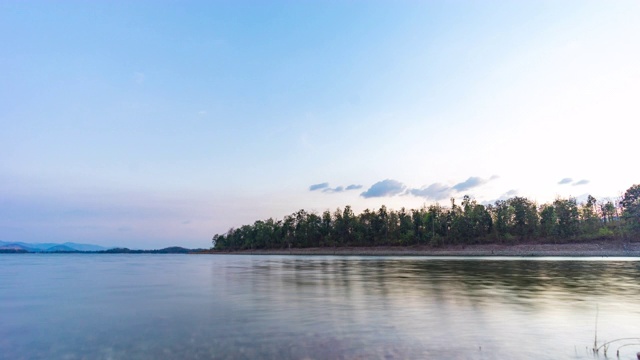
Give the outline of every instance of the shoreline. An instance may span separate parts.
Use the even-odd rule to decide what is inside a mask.
[[[199,254],[252,255],[312,255],[325,256],[329,255],[344,256],[438,256],[446,257],[463,256],[475,256],[482,257],[486,256],[509,257],[640,257],[640,241],[621,241],[602,241],[567,243],[536,243],[498,244],[453,245],[438,247],[434,247],[426,245],[416,246],[345,247],[329,248],[303,248],[281,249],[244,250],[234,251],[217,251],[211,250],[197,253]]]

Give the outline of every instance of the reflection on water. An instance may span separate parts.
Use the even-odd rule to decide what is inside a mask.
[[[589,349],[593,345],[596,305],[599,309],[598,341],[640,335],[640,261],[636,259],[517,259],[370,257],[107,255],[4,255],[0,257],[0,347],[7,358],[123,359],[184,358],[253,359],[258,358],[330,359],[409,358],[486,359],[594,359]],[[633,359],[640,346],[620,347],[621,358]],[[610,355],[615,355],[616,347],[610,347]]]

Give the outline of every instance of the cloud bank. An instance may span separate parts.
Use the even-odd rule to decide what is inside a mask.
[[[343,192],[345,190],[343,186],[338,186],[334,188],[330,188],[328,187],[322,190],[322,192],[327,193]]]
[[[499,177],[495,175],[488,179],[473,176],[464,181],[451,186],[441,183],[435,183],[419,188],[408,188],[402,183],[396,180],[387,179],[376,183],[367,190],[360,195],[365,198],[384,197],[406,194],[433,200],[440,200],[449,198],[457,193],[470,190],[483,185]]]
[[[439,200],[449,198],[452,192],[452,188],[446,185],[439,183],[433,183],[431,185],[417,189],[410,189],[409,193],[417,197],[422,197],[431,199],[435,200]]]
[[[452,187],[452,189],[457,191],[458,192],[465,191],[479,186],[484,184],[488,182],[490,180],[486,180],[479,177],[470,177],[465,181],[457,184]]]
[[[386,197],[398,195],[405,192],[406,186],[400,182],[395,180],[389,179],[385,179],[387,180],[380,181],[371,186],[367,191],[361,193],[360,195],[365,198]]]
[[[573,186],[577,186],[589,184],[590,181],[586,179],[584,179],[577,181],[574,182],[572,178],[565,178],[558,182],[559,185],[565,185],[570,184]]]
[[[329,184],[327,182],[323,182],[325,183],[314,184],[309,187],[309,191],[314,191],[322,189],[328,188]]]
[[[343,186],[338,186],[334,188],[330,187],[328,182],[324,182],[322,183],[314,184],[309,187],[309,191],[316,191],[320,190],[324,193],[339,193],[347,191],[356,190],[362,188],[362,185],[351,184],[345,187]]]

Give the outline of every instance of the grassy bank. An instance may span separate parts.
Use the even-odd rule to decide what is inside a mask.
[[[490,244],[456,245],[434,247],[430,246],[409,246],[405,247],[393,246],[365,247],[307,248],[220,251],[212,250],[200,252],[208,254],[273,255],[332,255],[355,256],[359,255],[374,256],[534,256],[538,257],[543,256],[620,257],[640,257],[640,241],[606,240],[608,241],[598,241],[563,243],[543,243],[529,242],[514,244]]]

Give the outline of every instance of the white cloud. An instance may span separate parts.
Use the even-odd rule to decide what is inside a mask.
[[[418,197],[422,197],[435,200],[439,200],[449,198],[452,192],[452,188],[446,185],[439,183],[434,183],[426,187],[423,187],[419,189],[410,189],[409,192],[411,194]]]
[[[558,182],[559,185],[563,185],[571,183],[574,180],[571,178],[564,178]]]
[[[365,198],[384,197],[392,196],[400,194],[406,189],[405,185],[395,180],[389,179],[385,179],[387,180],[380,181],[371,186],[367,191],[361,193],[361,196]]]

